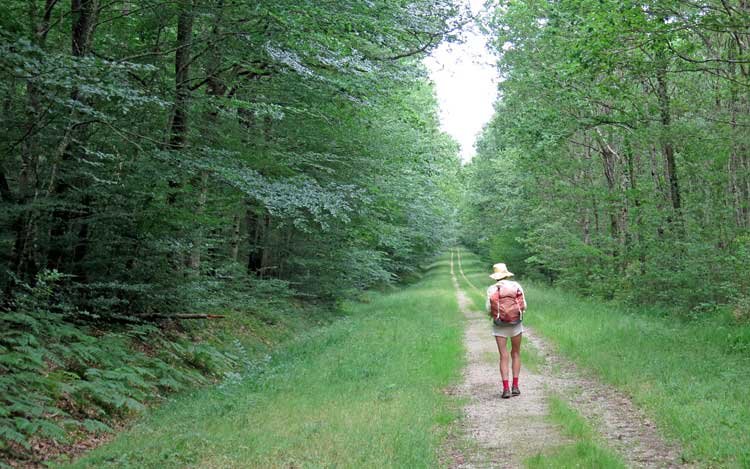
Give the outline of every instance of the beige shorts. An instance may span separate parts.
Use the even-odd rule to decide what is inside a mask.
[[[520,323],[513,325],[499,326],[492,323],[493,333],[492,331],[493,336],[506,337],[504,338],[512,337],[516,336],[520,334],[524,331],[522,323]]]

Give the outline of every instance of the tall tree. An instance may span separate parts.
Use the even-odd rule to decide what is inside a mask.
[[[478,157],[471,165],[469,184],[481,184],[495,197],[502,195],[510,213],[519,213],[497,228],[516,234],[527,254],[527,263],[548,275],[586,291],[638,301],[658,299],[672,305],[691,306],[742,301],[748,290],[747,282],[737,277],[737,259],[746,259],[748,236],[745,208],[749,202],[746,190],[747,134],[737,130],[750,124],[747,102],[749,58],[745,40],[750,20],[745,2],[664,0],[650,3],[585,1],[569,2],[511,2],[495,11],[489,21],[505,79],[501,84],[502,103],[484,133]],[[488,253],[505,252],[496,246],[508,236],[493,241],[467,234],[467,241]],[[518,193],[506,193],[490,182],[498,179],[522,184]],[[470,197],[466,202],[473,217],[483,216],[484,210]],[[511,176],[486,171],[494,164],[507,169]],[[513,161],[507,166],[493,161]],[[719,283],[725,288],[708,288]]]

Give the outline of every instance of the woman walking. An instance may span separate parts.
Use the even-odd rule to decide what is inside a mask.
[[[521,285],[514,281],[507,279],[513,276],[504,263],[498,263],[493,266],[493,273],[489,276],[497,282],[487,289],[486,309],[493,320],[493,333],[495,337],[500,357],[499,367],[503,386],[502,399],[520,395],[519,380],[521,365],[520,351],[523,331],[522,320],[526,305],[525,297]],[[511,389],[509,385],[509,361],[512,361],[513,380]],[[510,355],[507,349],[507,338],[511,339],[511,348]]]

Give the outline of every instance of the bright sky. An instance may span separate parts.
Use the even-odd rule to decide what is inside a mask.
[[[488,122],[493,113],[493,104],[497,95],[497,78],[496,59],[486,48],[486,38],[477,28],[473,27],[465,33],[465,42],[458,44],[442,44],[424,61],[435,84],[440,110],[441,128],[456,139],[461,146],[461,159],[466,163],[475,155],[474,142],[484,124]],[[475,15],[482,9],[483,0],[465,0]]]

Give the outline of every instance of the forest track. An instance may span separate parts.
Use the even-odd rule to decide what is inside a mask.
[[[457,280],[452,253],[451,258],[451,277],[456,292],[459,308],[466,321],[464,339],[466,362],[462,383],[454,390],[457,395],[466,400],[459,430],[465,444],[461,450],[452,447],[452,459],[447,465],[456,468],[497,467],[504,468],[521,467],[525,458],[568,442],[547,419],[548,407],[543,375],[534,373],[527,369],[523,370],[520,384],[522,395],[509,399],[501,399],[501,393],[496,344],[491,335],[487,319],[482,313],[472,310],[470,298],[461,290]],[[459,272],[466,279],[461,268],[459,259]]]
[[[548,410],[547,397],[553,393],[563,399],[588,421],[610,448],[616,451],[629,467],[647,468],[686,467],[679,447],[663,438],[653,422],[621,391],[580,370],[573,362],[558,355],[550,344],[526,326],[524,333],[524,347],[533,346],[544,361],[537,373],[523,367],[520,382],[522,395],[509,399],[501,399],[496,346],[483,313],[472,310],[470,298],[461,290],[455,271],[453,251],[451,257],[451,277],[456,292],[459,308],[467,322],[464,339],[467,358],[462,382],[456,393],[468,401],[464,408],[461,432],[468,443],[461,454],[454,449],[451,467],[522,467],[524,459],[572,441],[564,436],[547,420]],[[503,435],[511,435],[507,428],[510,423],[517,428],[512,434],[513,446],[502,442]],[[460,251],[456,250],[459,274],[474,288],[483,293],[467,279],[461,264]]]

